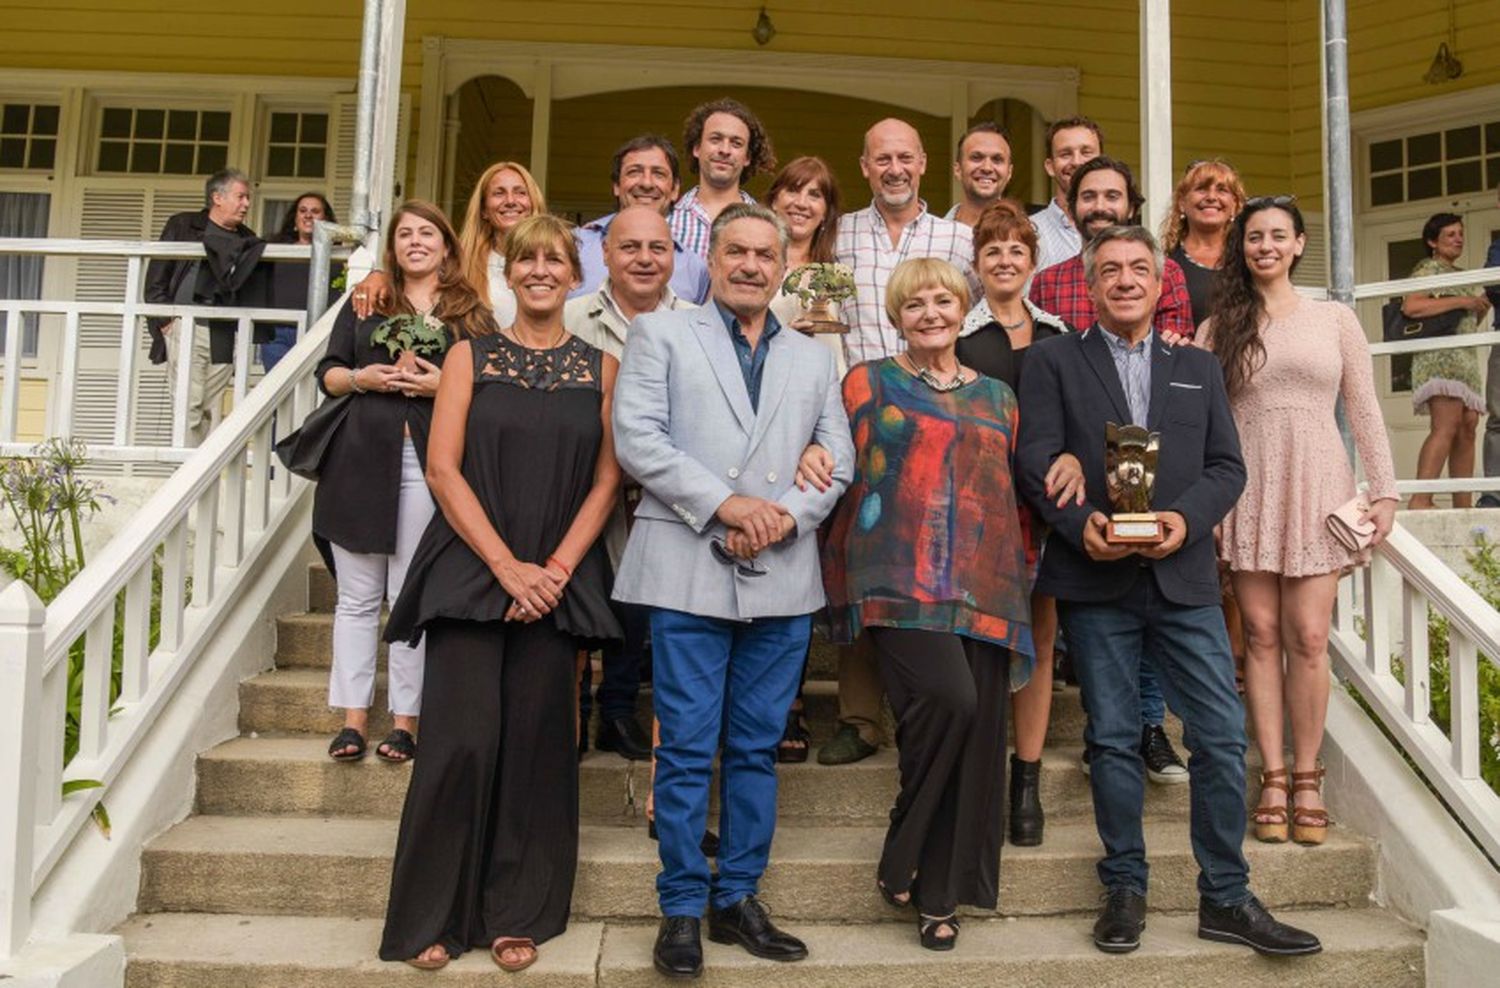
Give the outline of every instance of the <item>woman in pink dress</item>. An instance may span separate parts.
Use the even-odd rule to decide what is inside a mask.
[[[1240,432],[1248,479],[1242,498],[1222,524],[1221,557],[1228,562],[1247,631],[1246,697],[1263,767],[1259,805],[1252,815],[1258,840],[1274,842],[1323,843],[1329,819],[1320,794],[1323,771],[1318,761],[1331,685],[1326,641],[1340,572],[1368,560],[1347,551],[1329,532],[1325,518],[1355,494],[1355,480],[1334,415],[1340,395],[1369,484],[1367,519],[1374,522],[1376,544],[1392,529],[1397,500],[1391,454],[1374,387],[1371,359],[1362,329],[1349,307],[1299,297],[1289,278],[1306,246],[1304,220],[1291,197],[1250,198],[1231,230],[1214,313],[1198,337],[1220,357],[1233,413]],[[1290,713],[1293,757],[1288,778],[1282,726]]]

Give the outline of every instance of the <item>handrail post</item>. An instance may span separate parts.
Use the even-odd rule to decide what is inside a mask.
[[[30,586],[17,579],[0,593],[0,960],[16,954],[27,939],[30,930],[39,738],[37,733],[42,722],[45,607]]]

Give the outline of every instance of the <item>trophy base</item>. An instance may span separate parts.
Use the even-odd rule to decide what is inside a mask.
[[[1163,523],[1156,514],[1150,512],[1115,514],[1109,520],[1106,527],[1105,540],[1111,544],[1129,544],[1152,545],[1159,544],[1165,540],[1165,532]]]

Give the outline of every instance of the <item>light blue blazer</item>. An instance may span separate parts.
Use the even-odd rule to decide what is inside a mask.
[[[635,318],[628,333],[613,399],[614,442],[621,467],[645,488],[616,580],[613,595],[620,601],[737,620],[808,614],[825,604],[815,532],[852,479],[854,451],[833,358],[828,348],[787,327],[759,345],[767,346],[758,411],[753,410],[731,338],[717,307],[649,313]],[[714,515],[719,505],[733,493],[764,498],[782,503],[797,522],[794,534],[758,555],[767,575],[746,576],[710,552],[710,538],[726,531]],[[834,484],[824,492],[798,490],[793,482],[799,458],[810,442],[833,454]]]

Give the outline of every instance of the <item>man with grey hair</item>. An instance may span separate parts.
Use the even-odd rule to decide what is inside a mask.
[[[215,172],[205,183],[205,209],[175,214],[168,219],[158,240],[204,243],[206,260],[154,260],[148,267],[143,299],[147,302],[184,305],[213,305],[260,304],[265,302],[267,283],[256,267],[264,244],[244,222],[252,202],[248,177],[234,168]],[[149,358],[154,364],[167,363],[169,391],[175,395],[178,378],[177,365],[185,359],[191,362],[187,400],[187,442],[197,447],[207,435],[216,409],[233,375],[235,321],[212,320],[194,327],[190,347],[181,340],[186,331],[177,319],[149,318],[147,323],[152,342]],[[274,339],[274,327],[256,327],[253,342],[262,343]]]
[[[1145,922],[1148,873],[1142,822],[1145,774],[1140,747],[1138,671],[1150,664],[1192,741],[1190,836],[1199,869],[1199,936],[1281,956],[1317,953],[1321,948],[1316,936],[1275,921],[1251,892],[1242,847],[1246,828],[1244,712],[1234,682],[1233,662],[1220,604],[1213,530],[1238,499],[1247,478],[1219,364],[1210,352],[1165,344],[1152,325],[1162,287],[1162,255],[1152,235],[1140,226],[1107,226],[1083,250],[1082,262],[1098,318],[1083,332],[1058,335],[1032,346],[1020,392],[1020,422],[1015,469],[1018,488],[1049,529],[1035,592],[1056,597],[1062,627],[1076,652],[1075,666],[1089,718],[1085,741],[1093,753],[1090,777],[1097,827],[1105,853],[1097,868],[1105,896],[1092,936],[1101,952],[1124,953],[1138,949]],[[1162,528],[1159,542],[1121,542],[1110,535],[1106,440],[1110,425],[1147,429],[1160,443],[1149,500]],[[1076,456],[1084,471],[1088,501],[1060,506],[1046,494],[1046,475],[1054,460],[1065,452]]]
[[[661,865],[656,885],[663,918],[653,954],[657,970],[670,977],[698,977],[703,967],[699,920],[708,907],[710,939],[741,945],[756,957],[795,962],[808,954],[802,941],[775,928],[756,896],[774,832],[776,813],[776,752],[810,635],[810,613],[825,603],[815,533],[852,477],[853,448],[831,352],[801,333],[784,331],[768,308],[786,269],[787,232],[779,217],[761,205],[737,203],[723,208],[710,229],[711,302],[701,309],[651,312],[636,317],[626,337],[613,408],[615,448],[621,467],[644,487],[615,586],[615,599],[650,608],[655,708],[661,730],[653,795]],[[713,756],[722,734],[720,840],[717,874],[712,874],[699,844],[707,811]],[[833,456],[833,482],[825,491],[801,490],[792,482],[807,444],[816,442]]]

